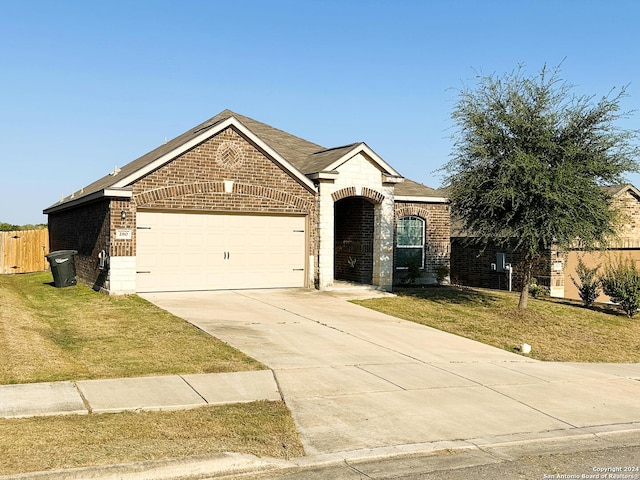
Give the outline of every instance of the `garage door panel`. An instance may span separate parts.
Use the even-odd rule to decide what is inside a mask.
[[[282,216],[194,214],[149,212],[138,212],[138,225],[137,263],[138,267],[137,291],[167,291],[248,288],[300,287],[305,285],[306,238],[304,217]]]

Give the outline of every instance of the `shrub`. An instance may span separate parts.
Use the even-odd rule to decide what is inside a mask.
[[[529,286],[529,294],[534,298],[548,294],[548,290],[547,287],[538,284],[536,279],[532,278],[530,281]]]
[[[578,290],[579,295],[585,306],[590,307],[601,293],[601,282],[597,275],[597,273],[601,266],[600,264],[593,268],[588,268],[583,261],[582,258],[579,258],[576,273],[578,277],[578,281],[571,275],[571,280]]]
[[[47,228],[47,224],[35,224],[17,225],[4,222],[0,222],[0,231],[16,231],[35,230],[39,230]]]
[[[437,282],[438,284],[442,284],[448,275],[449,275],[450,271],[449,267],[447,265],[441,264],[442,265],[438,265],[435,269],[435,271]]]
[[[616,303],[626,313],[629,318],[633,317],[640,308],[640,273],[634,260],[630,259],[620,260],[615,264],[608,264],[601,279],[603,292],[610,297],[612,302]]]
[[[404,279],[404,283],[412,285],[420,278],[422,274],[420,264],[416,262],[410,262],[407,266],[407,273]]]

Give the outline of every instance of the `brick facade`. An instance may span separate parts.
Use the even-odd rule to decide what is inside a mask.
[[[640,200],[632,190],[627,191],[614,198],[614,205],[621,213],[621,224],[617,232],[618,236],[613,243],[615,248],[626,249],[636,249],[640,248]]]
[[[614,198],[614,205],[621,213],[621,223],[617,230],[617,236],[612,242],[608,249],[599,251],[587,252],[575,250],[557,255],[559,260],[563,262],[563,270],[554,272],[559,277],[557,281],[562,283],[562,297],[579,300],[578,290],[573,283],[572,278],[578,279],[576,271],[579,258],[590,268],[598,266],[603,267],[610,263],[615,263],[622,259],[632,259],[637,265],[640,260],[640,198],[635,188],[623,188]],[[607,296],[601,295],[597,301],[606,302],[611,301]]]
[[[49,227],[50,251],[63,250],[77,250],[78,254],[74,257],[78,279],[98,289],[104,287],[107,279],[107,271],[100,268],[98,261],[98,254],[103,250],[108,253],[110,248],[111,215],[110,204],[109,200],[104,200],[86,204],[81,207],[74,208],[49,216],[48,229]]]
[[[48,211],[52,250],[75,249],[79,251],[76,261],[79,279],[95,288],[117,293],[136,292],[136,222],[138,210],[249,214],[304,215],[307,226],[308,283],[318,288],[332,288],[334,278],[375,285],[382,289],[390,290],[394,281],[394,228],[397,215],[416,214],[426,219],[425,281],[433,281],[435,266],[449,262],[449,212],[447,203],[395,202],[394,189],[399,179],[385,170],[384,163],[366,147],[355,146],[352,154],[330,171],[304,176],[271,150],[242,125],[232,122],[180,149],[174,148],[173,140],[149,162],[132,162],[126,174],[117,172],[99,181],[105,187],[91,192],[96,201],[67,199]],[[101,269],[98,258],[102,250],[109,254],[111,268]],[[166,157],[166,163],[156,166],[155,161]],[[276,138],[283,133],[271,132]]]
[[[523,258],[521,254],[514,252],[512,248],[506,247],[499,247],[491,243],[484,247],[467,244],[467,237],[452,237],[451,242],[451,280],[454,284],[476,287],[504,290],[508,290],[508,273],[495,271],[491,268],[496,262],[497,253],[504,253],[506,257],[505,263],[512,265],[512,291],[521,291],[524,279]],[[540,286],[552,287],[551,262],[550,252],[532,267],[532,275]]]
[[[555,249],[545,253],[532,269],[532,277],[541,285],[548,287],[551,296],[580,300],[578,293],[571,279],[578,278],[575,271],[579,257],[589,266],[603,265],[611,259],[628,257],[640,260],[640,199],[635,188],[628,186],[623,186],[614,193],[613,206],[621,212],[621,222],[617,230],[617,236],[607,250],[588,252],[576,250],[565,252]],[[507,290],[507,273],[493,272],[490,265],[496,262],[496,253],[506,253],[506,262],[513,265],[512,288],[516,292],[522,289],[524,276],[521,254],[515,252],[510,247],[498,247],[492,243],[483,248],[468,244],[468,237],[451,237],[451,277],[453,282],[469,286]],[[609,301],[603,295],[599,301]]]
[[[134,183],[132,200],[124,199],[105,200],[49,215],[52,250],[77,249],[79,253],[76,258],[78,279],[97,288],[111,290],[107,272],[98,268],[98,253],[104,249],[113,260],[136,256],[136,213],[139,208],[165,210],[249,213],[303,214],[309,217],[309,254],[316,259],[310,263],[317,265],[317,210],[315,194],[306,188],[262,153],[233,128],[229,128]],[[130,230],[131,239],[116,239],[117,229]]]
[[[372,283],[373,267],[374,221],[374,204],[362,197],[349,197],[335,203],[335,221],[334,274],[336,279],[368,284]]]
[[[315,196],[256,148],[232,127],[227,129],[135,183],[133,187],[133,200],[137,208],[190,210],[197,211],[310,214],[314,209]],[[234,161],[230,161],[219,153],[231,147],[235,153]]]
[[[395,214],[395,227],[397,227],[397,220],[406,216],[416,216],[425,220],[425,234],[424,267],[422,271],[422,277],[416,282],[430,284],[436,282],[436,268],[441,265],[449,266],[451,253],[450,248],[450,211],[448,203],[424,203],[396,201],[394,206]],[[405,270],[396,268],[394,272],[394,284],[402,283],[407,274]],[[394,245],[397,245],[397,228],[394,228]],[[396,261],[394,257],[394,266]]]

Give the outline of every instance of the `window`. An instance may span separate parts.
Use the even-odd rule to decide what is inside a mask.
[[[397,225],[396,268],[406,268],[410,265],[415,263],[422,269],[424,264],[425,220],[415,216],[406,216],[399,219]]]

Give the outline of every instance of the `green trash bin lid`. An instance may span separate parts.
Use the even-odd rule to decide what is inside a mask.
[[[60,251],[55,251],[45,255],[45,257],[49,260],[50,264],[54,259],[58,263],[63,263],[73,256],[79,252],[76,250],[58,250]],[[63,258],[66,258],[66,260],[59,260]]]

